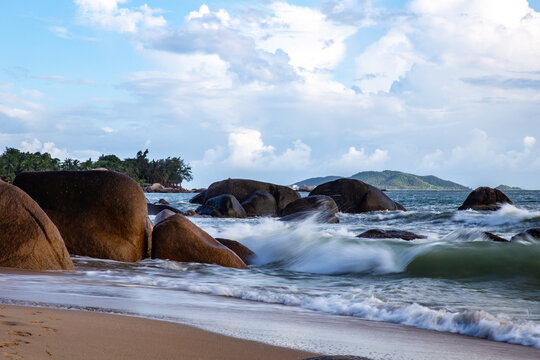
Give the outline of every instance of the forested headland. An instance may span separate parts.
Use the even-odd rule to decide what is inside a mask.
[[[48,153],[32,152],[24,152],[17,149],[8,147],[0,156],[0,176],[4,181],[11,182],[19,173],[27,171],[39,171],[70,170],[74,171],[98,169],[103,168],[123,173],[129,176],[140,183],[163,183],[188,181],[193,180],[191,166],[179,157],[170,157],[154,160],[148,159],[148,148],[144,151],[138,151],[135,157],[122,160],[117,155],[101,155],[95,162],[90,159],[84,161],[68,158],[62,161],[58,158],[54,158]]]

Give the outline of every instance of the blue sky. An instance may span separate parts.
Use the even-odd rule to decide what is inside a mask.
[[[51,2],[6,0],[0,5],[0,145],[31,151],[47,151],[60,158],[85,158],[113,153],[127,158],[148,147],[152,157],[180,156],[192,164],[195,180],[187,186],[203,186],[226,177],[246,177],[286,184],[313,176],[354,174],[359,171],[393,169],[424,175],[431,174],[471,186],[504,184],[539,189],[540,156],[540,0],[407,0],[235,1],[145,1],[83,0]]]

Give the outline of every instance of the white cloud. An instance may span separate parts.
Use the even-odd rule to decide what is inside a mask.
[[[84,79],[77,79],[65,77],[64,76],[54,75],[46,76],[36,75],[31,77],[35,79],[45,80],[58,83],[73,84],[83,85],[90,86],[94,86],[95,84],[96,83],[92,80]]]
[[[49,153],[53,158],[57,158],[63,160],[67,157],[67,153],[66,149],[61,149],[57,148],[53,142],[47,142],[43,143],[35,138],[31,142],[23,141],[20,145],[22,151],[36,153],[34,152]]]
[[[72,37],[67,28],[59,26],[51,26],[47,28],[49,30],[57,36],[57,37],[65,39],[71,39]]]
[[[535,145],[536,141],[536,139],[534,137],[530,136],[526,136],[525,138],[524,136],[523,142],[525,146],[526,149],[531,148]]]
[[[388,162],[390,158],[387,150],[375,149],[373,153],[369,155],[362,147],[359,151],[353,146],[348,148],[348,152],[342,155],[337,162],[337,170],[344,172],[356,172],[362,170],[376,170],[380,169]]]
[[[113,133],[115,130],[112,128],[108,126],[104,126],[106,127],[103,127],[100,129],[106,133]]]

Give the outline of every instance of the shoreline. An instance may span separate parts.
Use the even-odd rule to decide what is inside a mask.
[[[304,359],[317,355],[308,352],[269,345],[258,342],[235,338],[218,334],[187,325],[163,321],[134,317],[73,310],[65,310],[26,306],[0,305],[0,356],[9,359],[177,359],[198,359],[202,360],[221,359],[258,359],[262,360],[285,359]]]

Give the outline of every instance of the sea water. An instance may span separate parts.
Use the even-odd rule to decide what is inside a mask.
[[[276,218],[228,219],[196,217],[189,218],[212,236],[237,240],[257,254],[249,270],[230,269],[208,264],[183,263],[164,260],[144,260],[133,264],[74,256],[76,271],[26,274],[0,274],[0,303],[29,304],[124,313],[189,323],[210,329],[218,323],[200,315],[212,307],[247,309],[254,306],[259,311],[285,309],[395,323],[426,329],[463,334],[498,341],[540,347],[540,241],[524,239],[507,243],[490,241],[483,233],[488,231],[508,239],[526,229],[540,227],[540,191],[512,191],[507,194],[516,205],[506,205],[496,212],[456,211],[469,193],[460,191],[387,191],[388,196],[406,207],[406,212],[385,211],[359,214],[339,214],[340,224],[319,224],[313,219],[297,222],[283,222]],[[372,228],[407,230],[428,238],[406,242],[398,239],[363,239],[355,236]],[[154,202],[161,198],[183,211],[198,207],[188,202],[193,194],[146,194],[149,201]],[[218,331],[242,337],[241,325],[231,330],[224,319]]]

